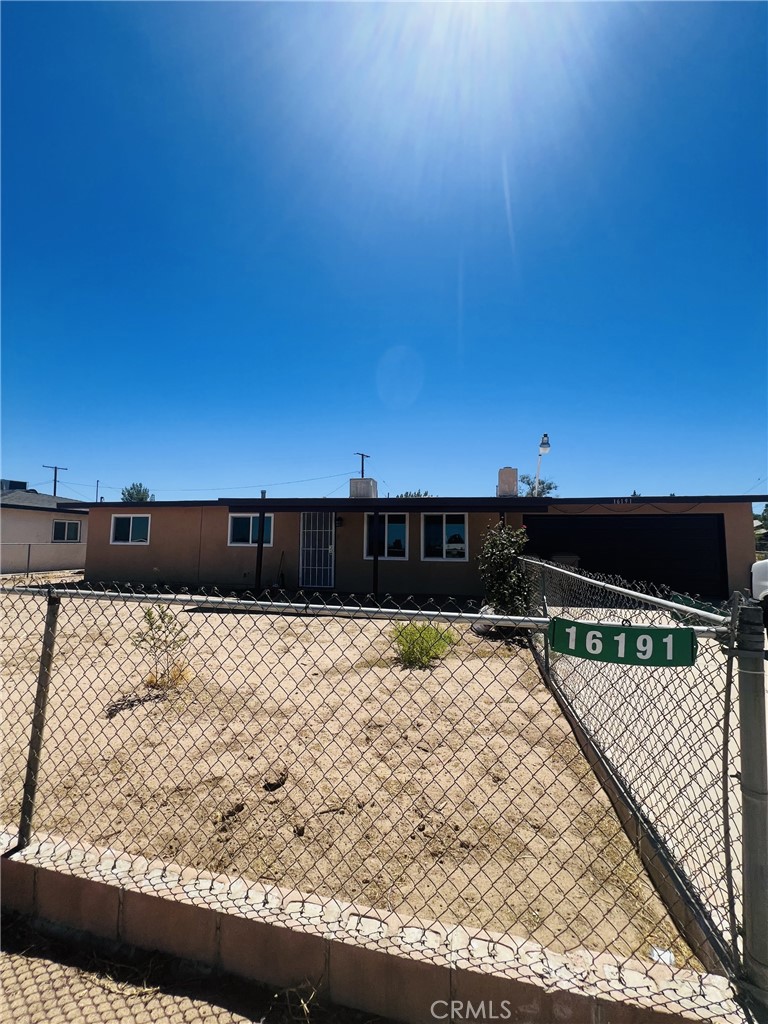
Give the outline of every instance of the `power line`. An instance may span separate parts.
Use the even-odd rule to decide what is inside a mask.
[[[90,498],[76,488],[71,486],[71,484],[68,480],[67,485],[67,490],[75,497],[81,498],[81,499],[89,502]]]
[[[356,471],[344,471],[346,472],[314,477],[285,481],[261,483],[250,485],[222,485],[214,487],[200,488],[180,488],[169,486],[155,487],[155,493],[171,490],[180,493],[202,493],[251,490],[269,487],[288,486],[301,483],[333,479],[341,477],[349,478]],[[100,490],[122,491],[123,487],[99,483]],[[73,482],[76,486],[93,487],[95,483],[87,482]]]
[[[345,482],[343,482],[331,491],[327,493],[324,497],[330,497],[345,486]]]

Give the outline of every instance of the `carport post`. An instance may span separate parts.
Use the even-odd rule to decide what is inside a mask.
[[[744,966],[746,978],[755,997],[768,1007],[768,853],[768,743],[767,739],[764,637],[761,606],[755,601],[749,600],[740,608],[737,638],[739,683],[741,759],[741,787],[743,802],[743,837]]]
[[[380,524],[380,515],[379,511],[374,511],[372,524],[374,541],[372,547],[373,556],[372,577],[372,592],[374,596],[378,596],[379,582],[379,566],[378,543]]]
[[[257,597],[260,592],[261,588],[263,561],[264,538],[265,526],[265,512],[260,510],[259,515],[257,541],[257,560],[255,578],[255,591]]]
[[[47,610],[33,717],[32,722],[20,820],[17,849],[25,848],[30,842],[40,760],[42,748],[49,687],[60,599],[49,591]]]

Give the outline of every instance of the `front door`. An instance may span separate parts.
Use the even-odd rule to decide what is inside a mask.
[[[335,516],[334,512],[303,512],[301,526],[300,570],[300,586],[312,588],[332,588],[334,583],[335,554],[334,549]]]

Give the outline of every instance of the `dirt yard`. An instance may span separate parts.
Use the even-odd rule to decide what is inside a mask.
[[[153,666],[134,638],[145,634],[144,603],[102,602],[75,597],[62,599],[35,827],[76,841],[274,882],[379,907],[531,937],[557,951],[585,947],[649,957],[651,946],[673,950],[676,964],[697,966],[657,897],[525,647],[475,636],[463,625],[454,628],[459,639],[442,661],[429,669],[404,669],[398,662],[389,621],[227,613],[172,606],[181,644],[173,653],[185,676],[166,689],[146,684]],[[17,822],[45,610],[44,596],[3,595],[6,696],[3,822]]]

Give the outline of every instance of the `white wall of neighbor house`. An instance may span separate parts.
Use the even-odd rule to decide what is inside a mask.
[[[88,522],[86,516],[69,514],[56,510],[31,510],[4,508],[0,511],[0,572],[7,573],[84,568],[85,562]],[[79,523],[79,541],[53,541],[54,521],[68,523]]]

